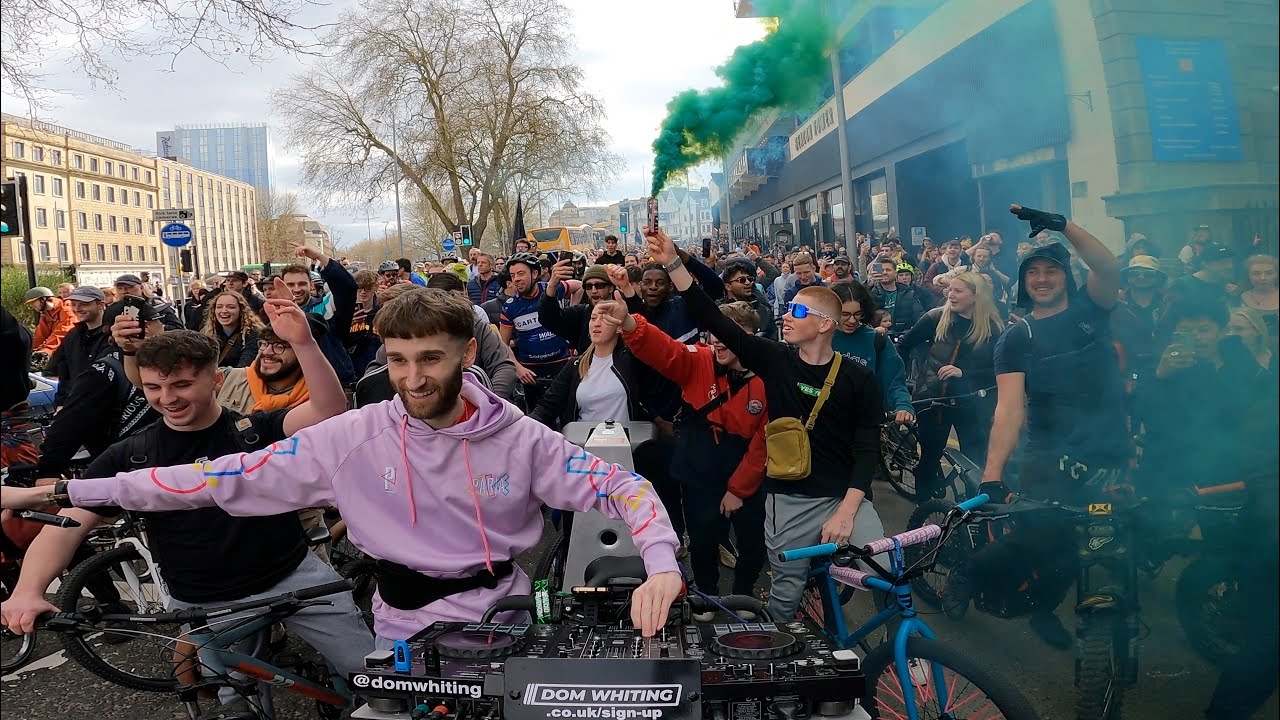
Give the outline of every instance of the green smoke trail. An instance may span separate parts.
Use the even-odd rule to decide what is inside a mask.
[[[654,143],[653,195],[657,195],[671,175],[705,160],[723,155],[754,114],[769,108],[798,108],[813,102],[824,80],[830,77],[829,61],[824,54],[832,39],[833,29],[822,15],[819,2],[798,2],[786,12],[778,11],[781,20],[778,29],[761,40],[737,48],[727,62],[715,71],[723,81],[723,86],[701,91],[689,89],[679,94],[667,104],[668,114]],[[769,3],[772,8],[783,8],[782,2]]]

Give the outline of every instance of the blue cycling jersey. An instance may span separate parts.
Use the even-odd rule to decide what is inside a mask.
[[[538,282],[532,295],[518,295],[507,299],[502,306],[499,319],[500,326],[511,327],[515,330],[516,343],[515,352],[516,359],[522,364],[545,364],[563,361],[569,357],[569,346],[566,341],[541,325],[539,318],[539,307],[542,295],[546,290],[546,282]]]

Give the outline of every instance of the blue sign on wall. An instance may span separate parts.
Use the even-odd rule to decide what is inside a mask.
[[[1219,39],[1136,37],[1136,47],[1146,95],[1154,158],[1158,162],[1209,162],[1240,161],[1242,157],[1239,117],[1225,44]]]

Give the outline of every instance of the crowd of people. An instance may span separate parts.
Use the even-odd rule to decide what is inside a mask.
[[[495,598],[529,591],[529,581],[511,562],[543,532],[541,505],[579,511],[596,508],[629,524],[650,576],[633,600],[632,619],[651,635],[682,588],[677,559],[687,553],[694,587],[719,595],[722,563],[734,567],[731,592],[751,594],[768,566],[768,611],[777,619],[796,614],[809,566],[777,559],[780,550],[823,542],[867,543],[886,534],[873,498],[873,479],[884,470],[880,437],[885,422],[915,426],[921,450],[916,482],[922,498],[943,491],[940,460],[950,436],[983,469],[983,490],[1079,503],[1133,486],[1143,493],[1174,490],[1226,475],[1249,482],[1255,498],[1249,526],[1276,535],[1277,263],[1273,254],[1241,256],[1199,231],[1176,259],[1164,260],[1161,243],[1133,236],[1121,256],[1061,215],[1013,206],[1032,233],[1014,248],[997,233],[906,247],[894,236],[790,248],[721,240],[708,253],[687,252],[660,231],[632,249],[610,236],[596,254],[544,252],[522,238],[505,257],[479,251],[434,262],[390,261],[352,273],[341,260],[298,246],[297,262],[271,271],[227,272],[216,286],[197,282],[175,307],[144,277],[123,274],[112,287],[35,288],[27,294],[31,325],[4,312],[3,342],[59,380],[55,414],[38,458],[41,488],[3,491],[5,508],[61,505],[83,523],[80,529],[45,528],[28,548],[21,582],[3,608],[4,624],[25,632],[49,606],[44,593],[94,525],[126,509],[143,513],[176,606],[225,604],[338,579],[304,544],[304,528],[322,522],[314,509],[337,507],[355,544],[379,564],[374,639],[349,598],[291,619],[300,634],[340,667],[355,667],[372,646],[387,647],[438,620],[475,620]],[[1059,526],[1048,525],[1001,542],[1025,552],[976,558],[946,589],[949,612],[968,604],[974,586],[1037,574],[1048,599],[1030,625],[1051,646],[1066,647],[1072,638],[1053,612],[1070,585],[1071,543]],[[652,421],[655,438],[636,449],[634,470],[609,466],[567,443],[559,432],[571,422]],[[1272,628],[1243,672],[1269,690],[1218,688],[1210,718],[1243,717],[1275,690],[1275,635]],[[0,382],[11,428],[24,414],[26,374]],[[1264,579],[1253,600],[1275,617],[1275,540]],[[92,458],[81,479],[65,481],[82,447]]]

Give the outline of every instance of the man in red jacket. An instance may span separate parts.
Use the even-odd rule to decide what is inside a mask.
[[[751,596],[765,559],[763,494],[759,492],[766,461],[764,428],[768,421],[762,379],[744,369],[734,354],[708,334],[695,346],[676,341],[638,315],[628,315],[620,302],[605,302],[597,306],[609,322],[621,328],[624,341],[635,357],[678,385],[687,405],[678,424],[671,475],[680,481],[689,538],[692,569],[697,588],[707,594],[720,594],[718,545],[726,540],[730,525],[734,527],[739,553],[731,592]],[[734,302],[719,306],[722,313],[753,335],[759,330],[759,316],[748,302]]]

